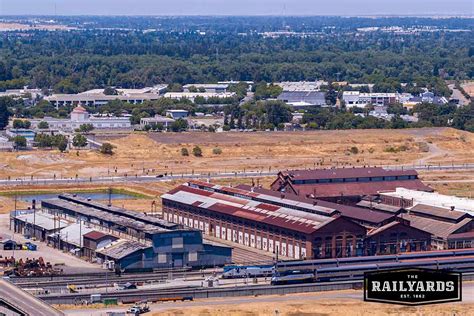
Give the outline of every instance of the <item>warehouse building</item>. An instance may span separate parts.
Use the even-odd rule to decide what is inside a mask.
[[[79,245],[83,253],[92,258],[96,257],[102,260],[114,260],[121,268],[132,269],[145,269],[179,267],[187,266],[192,267],[215,266],[223,265],[231,262],[231,248],[223,245],[203,241],[201,232],[196,229],[184,228],[180,225],[141,213],[120,208],[106,205],[68,194],[64,194],[55,199],[42,200],[42,209],[50,214],[64,220],[75,221],[79,220],[83,227],[91,228],[83,235],[83,242]],[[115,238],[106,237],[102,235],[111,235]],[[92,232],[97,229],[102,233]]]
[[[309,258],[329,258],[391,253],[398,251],[415,251],[428,250],[430,246],[430,234],[410,226],[408,222],[395,216],[377,212],[370,213],[362,214],[363,209],[343,206],[343,210],[333,203],[323,204],[316,203],[312,200],[301,201],[259,192],[255,189],[233,188],[195,181],[191,181],[186,184],[179,186],[162,196],[164,219],[190,227],[198,228],[208,235],[275,254],[296,259]],[[373,240],[376,246],[372,253],[368,246]],[[403,248],[397,247],[398,243],[411,245]],[[376,223],[370,227],[366,222]],[[388,226],[391,222],[397,222]]]
[[[289,193],[283,193],[257,187],[253,187],[246,185],[240,185],[236,187],[259,195],[254,198],[263,201],[268,201],[280,197],[275,202],[288,207],[296,207],[307,212],[313,212],[313,210],[308,206],[312,204],[333,209],[353,221],[362,225],[367,229],[367,233],[364,239],[364,255],[391,254],[400,252],[419,251],[427,250],[431,248],[430,243],[431,237],[430,233],[417,228],[410,224],[410,222],[398,216],[403,213],[403,209],[393,210],[390,212],[382,212],[378,210],[345,205],[325,201],[306,198]]]
[[[369,200],[365,199],[359,202],[357,205],[372,210],[376,210],[390,214],[394,214],[403,219],[410,221],[410,225],[417,228],[432,233],[432,249],[456,249],[469,248],[474,245],[474,224],[472,212],[468,210],[473,208],[467,203],[468,199],[445,196],[434,193],[420,192],[398,188],[395,192],[384,193],[377,197]],[[432,204],[445,206],[446,207],[433,206]],[[440,196],[440,200],[434,198]],[[422,198],[424,196],[428,197],[426,199]],[[393,210],[398,210],[395,214]]]
[[[366,168],[344,168],[322,169],[280,171],[275,180],[271,185],[272,190],[291,193],[302,196],[321,199],[335,202],[348,203],[357,203],[365,196],[377,195],[382,192],[393,191],[398,187],[422,191],[433,192],[431,188],[422,183],[418,177],[418,173],[414,170],[389,170],[378,167],[368,167]]]
[[[468,213],[472,216],[474,216],[474,199],[445,195],[434,192],[429,192],[414,190],[402,187],[398,187],[394,190],[389,192],[384,192],[380,194],[380,198],[383,204],[395,205],[412,206],[416,204],[423,204],[435,207],[455,210]]]
[[[307,107],[316,106],[326,106],[325,92],[315,91],[284,91],[276,98],[292,106],[296,109],[303,109]]]
[[[40,241],[47,241],[49,235],[56,233],[70,224],[69,222],[54,215],[41,212],[34,210],[24,210],[20,211],[14,211],[11,215],[11,220],[13,223],[15,233],[21,234],[29,238],[33,238]]]

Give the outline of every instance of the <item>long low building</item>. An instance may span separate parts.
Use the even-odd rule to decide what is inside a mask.
[[[95,89],[76,94],[54,94],[43,98],[48,101],[57,108],[64,106],[71,105],[96,106],[104,105],[112,101],[118,100],[134,104],[140,104],[146,101],[154,101],[160,99],[166,90],[166,85],[156,85],[158,86],[139,89],[116,89],[117,93],[116,95],[106,95],[103,89]]]
[[[162,195],[163,215],[165,219],[190,227],[196,228],[211,236],[283,256],[297,259],[308,258],[328,258],[390,253],[401,251],[428,250],[430,246],[430,234],[410,226],[406,220],[383,214],[380,217],[378,226],[365,226],[360,221],[362,214],[358,215],[359,221],[352,219],[332,205],[323,205],[315,204],[310,200],[302,202],[272,196],[238,188],[232,188],[194,181],[190,181]],[[357,207],[355,211],[347,210],[348,214],[357,212]],[[410,245],[400,250],[400,245]],[[393,221],[398,222],[388,226]],[[368,248],[374,243],[375,247]]]
[[[397,187],[394,191],[381,193],[380,198],[384,203],[394,205],[407,205],[412,206],[419,203],[436,207],[451,209],[468,213],[472,216],[474,216],[474,199],[445,195],[434,192],[427,192],[409,189],[401,187]]]
[[[62,194],[57,198],[43,200],[41,204],[43,211],[56,218],[71,222],[78,221],[85,227],[91,227],[81,234],[78,226],[67,229],[74,233],[73,239],[64,243],[73,247],[78,246],[79,250],[88,257],[95,256],[103,260],[114,260],[121,268],[130,269],[145,269],[179,267],[187,266],[192,267],[218,266],[230,263],[232,249],[227,246],[215,243],[210,243],[203,240],[201,231],[197,229],[186,228],[181,225],[169,222],[156,217],[125,209],[106,205],[69,194]],[[104,238],[107,233],[117,238]],[[64,238],[65,233],[58,233],[59,237]],[[99,231],[92,234],[95,229]],[[57,238],[53,233],[52,238]]]
[[[366,168],[343,168],[323,169],[293,170],[283,171],[279,172],[276,179],[271,185],[272,190],[291,193],[302,196],[323,199],[331,201],[350,202],[359,202],[361,197],[380,194],[382,192],[392,191],[399,187],[423,191],[432,192],[431,188],[421,182],[415,170],[390,170],[378,167],[368,167]]]

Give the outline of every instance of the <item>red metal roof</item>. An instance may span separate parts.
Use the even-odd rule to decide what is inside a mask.
[[[91,232],[84,234],[83,237],[86,238],[93,240],[98,240],[109,235],[106,234],[98,231],[91,231]]]
[[[275,217],[270,214],[265,215],[251,210],[245,209],[240,208],[220,203],[216,203],[206,208],[209,210],[220,213],[228,215],[234,216],[253,221],[256,221],[271,225],[305,233],[310,234],[317,230],[313,224],[307,224],[279,217]],[[328,217],[328,221],[332,221],[333,218]]]
[[[277,206],[264,203],[261,203],[257,205],[257,207],[263,209],[271,211],[275,211],[279,209],[281,207]]]
[[[462,233],[460,233],[452,234],[448,236],[448,239],[474,239],[474,230],[466,232]]]
[[[279,192],[262,188],[255,187],[253,192],[272,196],[277,197],[282,197],[289,200],[302,202],[311,204],[315,203],[320,206],[335,209],[339,211],[343,216],[357,220],[371,223],[376,224],[386,221],[388,219],[393,217],[393,215],[378,211],[374,210],[370,210],[365,208],[349,206],[321,200],[316,200],[286,192],[283,194]],[[246,190],[250,191],[251,186],[247,185],[239,185],[238,188],[242,190]]]
[[[198,189],[190,187],[186,185],[181,185],[169,191],[168,194],[174,194],[180,191],[184,191],[187,192],[201,195],[206,196],[211,196],[215,193],[214,192]]]
[[[354,182],[340,183],[318,184],[290,184],[293,189],[295,190],[298,195],[312,195],[315,197],[327,197],[350,196],[374,195],[381,192],[392,191],[399,187],[415,190],[432,192],[434,190],[421,182],[421,180],[415,179],[413,180],[383,181],[373,182]]]
[[[413,175],[419,175],[415,170],[390,170],[384,169],[380,167],[368,167],[366,168],[342,168],[324,169],[302,170],[295,170],[283,171],[282,174],[290,176],[293,180],[325,179],[353,178],[360,177],[377,177],[390,176]]]

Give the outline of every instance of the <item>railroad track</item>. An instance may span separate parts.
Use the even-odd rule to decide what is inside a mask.
[[[131,290],[101,294],[101,299],[113,298],[125,303],[129,303],[146,300],[150,302],[173,298],[177,300],[181,297],[205,298],[218,297],[243,296],[272,295],[311,292],[336,290],[351,289],[359,289],[363,287],[363,281],[360,277],[356,279],[332,281],[330,282],[321,282],[305,284],[279,285],[260,285],[231,287],[211,288],[186,288]],[[75,293],[71,294],[39,295],[38,298],[50,304],[73,304],[77,302],[90,299],[91,293]],[[468,280],[474,280],[474,267],[471,273],[463,273],[463,279]]]
[[[9,279],[10,282],[22,288],[41,287],[53,287],[66,286],[70,284],[79,285],[91,285],[133,282],[149,282],[167,280],[171,273],[173,277],[177,278],[203,276],[201,275],[208,276],[214,273],[210,271],[199,272],[201,271],[175,271],[171,272],[167,271],[150,273],[140,274],[135,274],[131,275],[125,274],[121,276],[117,276],[112,273],[108,274],[88,275],[86,276],[82,275],[56,276],[52,278],[48,277],[32,278],[24,277],[18,278],[14,277]]]

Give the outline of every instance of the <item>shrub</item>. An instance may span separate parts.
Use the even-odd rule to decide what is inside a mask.
[[[38,128],[41,129],[47,129],[49,128],[49,124],[45,121],[41,121],[38,125]]]
[[[84,135],[78,134],[76,134],[73,139],[73,146],[76,147],[83,147],[87,146],[87,139]]]
[[[13,139],[14,144],[17,149],[21,148],[25,148],[27,145],[27,141],[25,137],[23,136],[15,136]]]
[[[115,148],[112,144],[108,143],[103,143],[101,147],[100,146],[100,151],[102,154],[109,155],[113,155],[113,149]]]
[[[193,155],[197,157],[202,157],[202,151],[200,147],[196,145],[193,149]]]
[[[184,156],[189,156],[189,154],[188,149],[183,147],[182,149],[181,147],[181,155]]]
[[[358,154],[359,152],[358,148],[354,146],[350,148],[350,152],[353,154]]]
[[[213,149],[213,154],[218,155],[222,154],[222,149],[218,147],[214,148]]]

